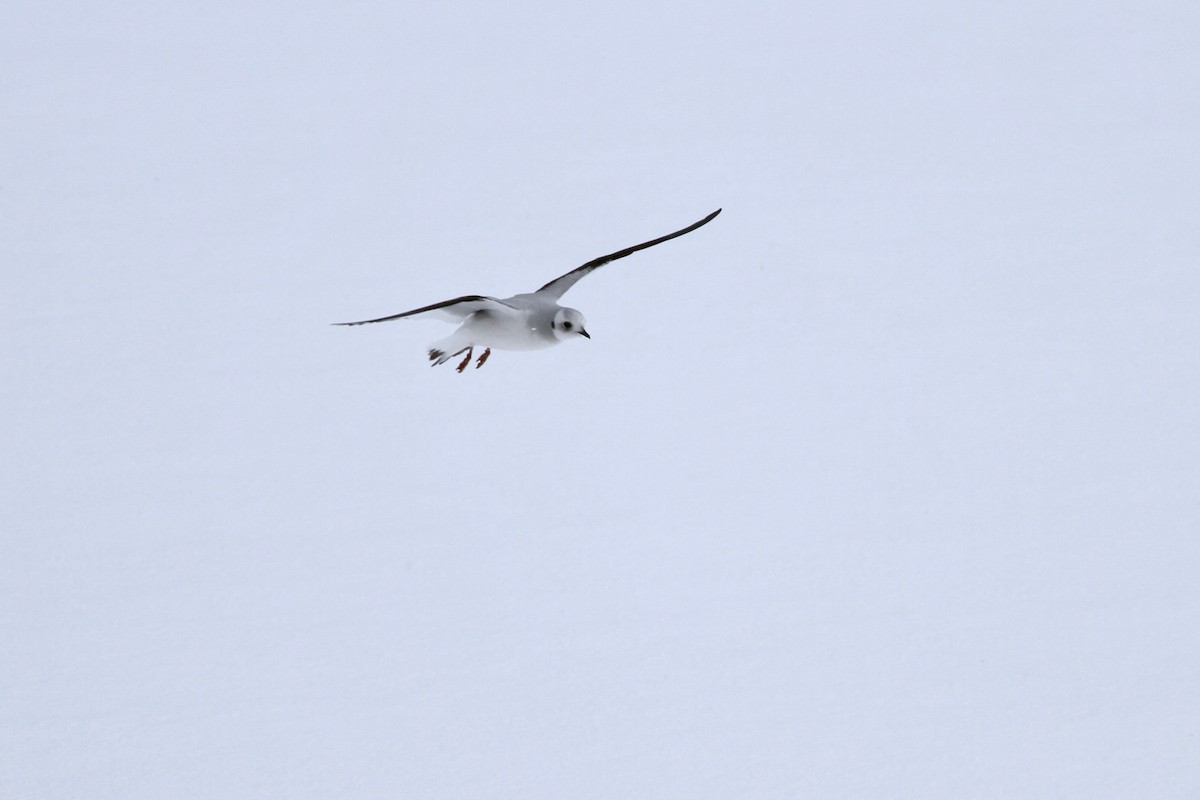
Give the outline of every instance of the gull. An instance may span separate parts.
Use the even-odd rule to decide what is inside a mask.
[[[578,310],[559,305],[558,299],[582,278],[601,266],[693,231],[714,219],[722,210],[718,209],[706,217],[678,231],[593,259],[549,282],[534,292],[519,294],[503,299],[479,295],[467,295],[381,318],[332,324],[342,326],[356,326],[432,314],[460,324],[453,334],[430,345],[427,356],[434,367],[465,353],[456,370],[461,373],[468,367],[476,347],[484,348],[476,362],[477,369],[486,362],[493,348],[507,350],[531,350],[545,348],[579,336],[590,339],[584,316]]]

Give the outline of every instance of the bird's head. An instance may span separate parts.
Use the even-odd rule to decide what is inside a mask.
[[[586,321],[583,315],[577,310],[570,308],[559,308],[556,312],[552,324],[552,330],[557,340],[561,341],[580,336],[590,339],[590,334],[585,330]]]

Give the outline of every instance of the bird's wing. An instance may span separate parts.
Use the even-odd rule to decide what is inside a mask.
[[[630,255],[636,252],[662,243],[690,232],[708,223],[720,213],[720,208],[699,221],[682,229],[650,241],[635,245],[613,253],[596,258],[551,281],[539,289],[536,293],[558,299],[577,282],[592,271],[610,262]]]
[[[482,310],[503,311],[511,313],[517,309],[495,298],[475,295],[460,297],[393,315],[372,319],[332,324],[344,326],[354,326],[387,321],[410,317],[437,311],[444,319],[454,322],[461,322],[472,314]]]

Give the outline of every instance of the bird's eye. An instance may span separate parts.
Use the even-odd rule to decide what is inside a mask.
[[[562,327],[566,330],[571,330],[573,326],[574,325],[570,322],[564,322],[563,324],[562,322]]]

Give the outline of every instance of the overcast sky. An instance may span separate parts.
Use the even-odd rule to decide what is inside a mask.
[[[4,798],[1196,798],[1200,793],[1200,86],[1200,6],[1188,2],[544,3],[100,3],[15,1],[0,11],[0,778]],[[460,295],[527,292],[592,257],[678,229],[721,207],[710,226],[596,271],[563,298],[586,315],[592,338],[533,353],[496,352],[482,370],[429,369],[424,348],[453,329],[435,320],[338,329],[327,323],[385,315]]]

